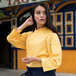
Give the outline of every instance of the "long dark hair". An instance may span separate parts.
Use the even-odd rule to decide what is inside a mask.
[[[32,11],[32,16],[34,23],[34,28],[37,28],[36,22],[34,18],[34,14],[35,10],[39,5],[45,8],[46,12],[46,21],[47,19],[45,26],[54,32],[57,33],[58,37],[59,36],[57,32],[56,27],[53,25],[50,13],[50,9],[48,7],[45,3],[40,2],[35,4],[34,5]]]

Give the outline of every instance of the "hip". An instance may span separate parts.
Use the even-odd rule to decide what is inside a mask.
[[[25,72],[25,76],[56,76],[56,75],[55,72],[56,74],[56,69],[44,72],[43,73],[43,68],[41,67],[27,67],[27,71]]]

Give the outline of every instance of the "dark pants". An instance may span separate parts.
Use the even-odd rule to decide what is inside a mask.
[[[43,72],[43,71],[42,67],[33,67],[35,68],[31,67],[27,67],[27,71],[25,72],[25,76],[56,76],[55,72],[56,74],[56,69],[54,70]]]

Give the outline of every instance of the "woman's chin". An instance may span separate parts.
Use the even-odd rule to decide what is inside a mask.
[[[41,22],[40,25],[45,25],[45,23],[43,22]]]

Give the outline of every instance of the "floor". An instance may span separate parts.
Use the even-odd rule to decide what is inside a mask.
[[[0,68],[0,76],[19,76],[25,72],[25,70],[16,70],[10,69]],[[56,73],[56,76],[76,76],[76,74],[73,74],[69,73],[71,74],[67,73]]]

